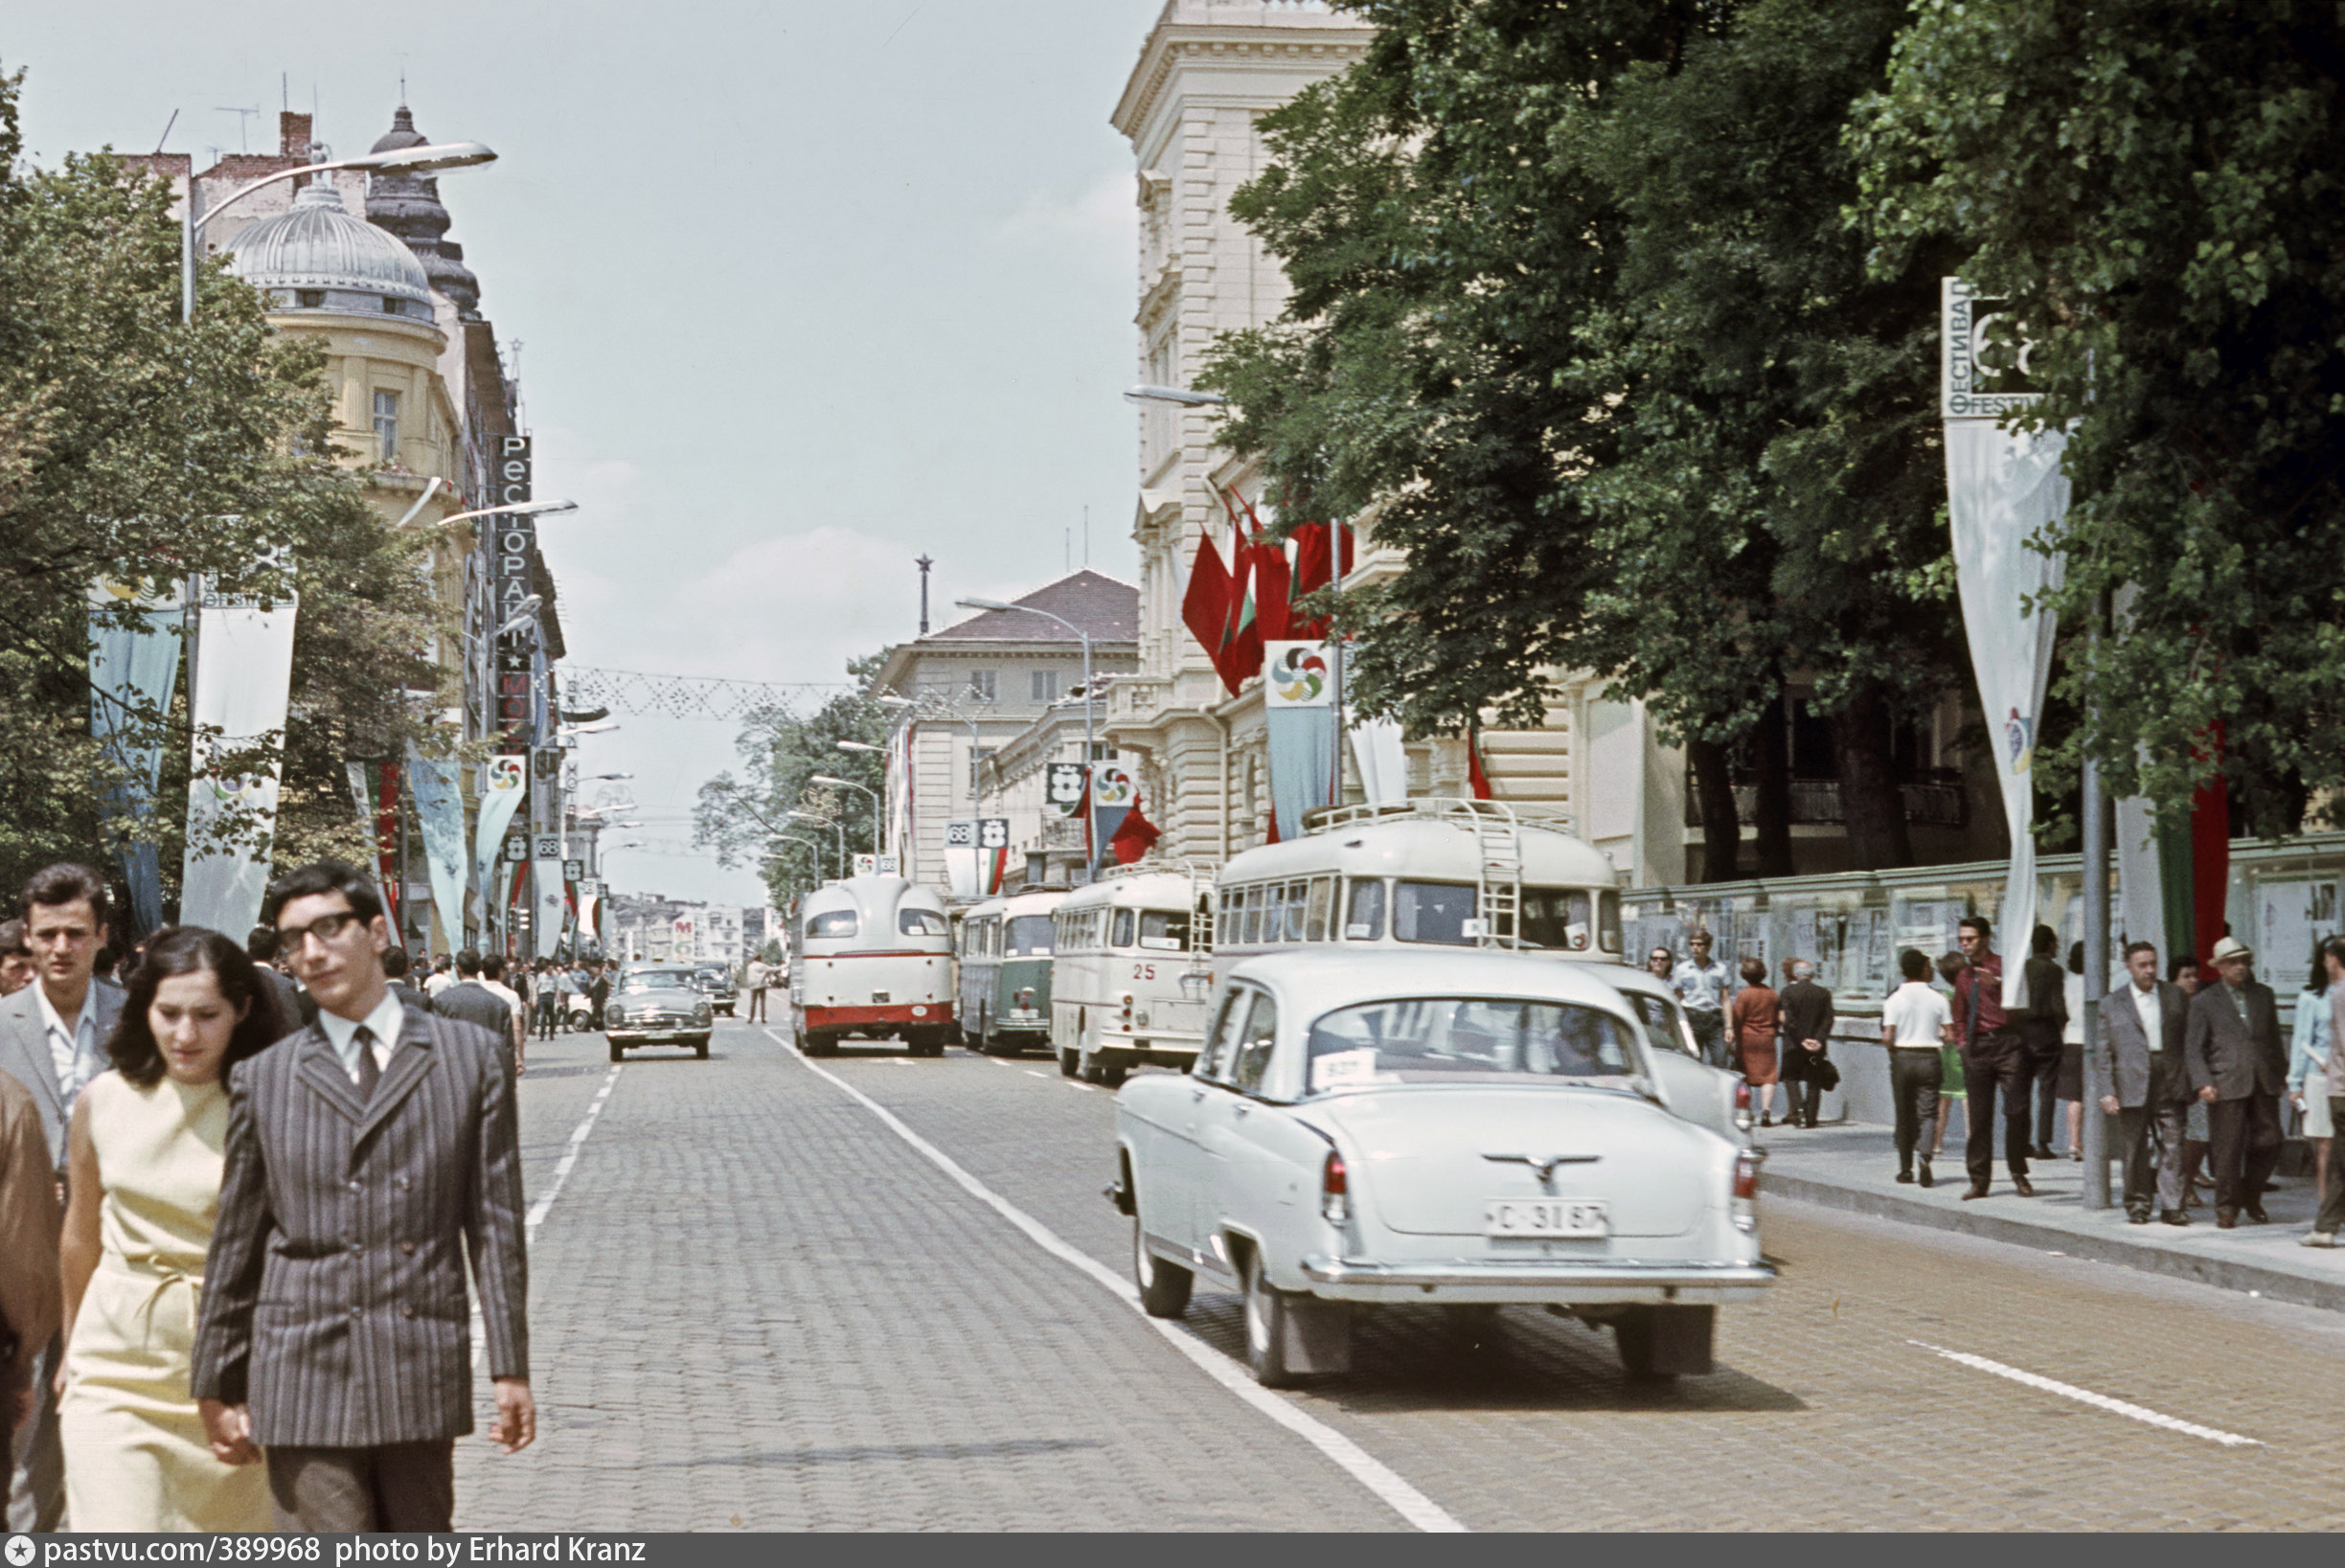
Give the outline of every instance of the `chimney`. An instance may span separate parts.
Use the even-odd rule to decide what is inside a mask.
[[[287,110],[280,113],[280,156],[307,164],[309,160],[309,149],[312,138],[312,115],[306,113],[298,113]]]

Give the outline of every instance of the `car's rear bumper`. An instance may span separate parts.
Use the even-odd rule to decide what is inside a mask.
[[[830,1006],[808,1005],[803,1008],[806,1027],[810,1030],[853,1029],[881,1027],[927,1028],[950,1026],[954,1011],[950,1003],[927,1002],[854,1006]]]
[[[624,1044],[696,1041],[709,1035],[711,1032],[709,1025],[664,1025],[642,1029],[631,1027],[605,1029],[606,1039]]]
[[[1472,1259],[1389,1264],[1311,1255],[1301,1261],[1312,1294],[1329,1299],[1378,1303],[1422,1302],[1545,1305],[1662,1304],[1709,1305],[1758,1300],[1775,1281],[1776,1270],[1765,1263],[1556,1260],[1494,1261]]]

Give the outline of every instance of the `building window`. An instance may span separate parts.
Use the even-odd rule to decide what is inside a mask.
[[[325,291],[321,289],[300,289],[295,291],[296,303],[300,308],[322,308],[326,302]]]
[[[968,675],[968,695],[972,701],[990,703],[998,700],[998,673],[994,669],[971,670]]]
[[[982,787],[982,777],[986,762],[994,755],[995,748],[988,747],[979,747],[972,750],[969,785],[973,791]]]
[[[373,398],[373,421],[379,447],[379,461],[387,463],[396,461],[398,455],[399,394],[396,391],[376,390]]]
[[[1059,697],[1059,672],[1054,670],[1035,670],[1030,672],[1030,699],[1036,703],[1054,703]]]

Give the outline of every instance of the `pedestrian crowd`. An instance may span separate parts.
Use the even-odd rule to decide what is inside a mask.
[[[2100,1004],[2098,1039],[2088,1054],[2083,1029],[2083,944],[2059,959],[2057,933],[2037,925],[2016,986],[2008,986],[1990,920],[1974,914],[1958,922],[1958,949],[1935,959],[1913,947],[1899,953],[1900,983],[1882,1005],[1899,1182],[1933,1187],[1949,1101],[1965,1106],[1966,1201],[1991,1194],[2000,1116],[2004,1171],[2018,1195],[2035,1196],[2031,1163],[2082,1158],[2089,1054],[2101,1110],[2113,1120],[2124,1208],[2130,1223],[2185,1226],[2210,1197],[2219,1228],[2270,1222],[2264,1206],[2284,1144],[2283,1101],[2296,1108],[2312,1151],[2321,1208],[2304,1245],[2334,1248],[2345,1224],[2345,1162],[2333,1158],[2334,1128],[2345,1114],[2345,937],[2322,942],[2296,1008],[2292,1042],[2283,1046],[2275,991],[2253,977],[2254,953],[2230,935],[2214,943],[2206,968],[2185,954],[2165,966],[2152,943],[2133,941],[2123,948],[2126,983]],[[1755,957],[1731,966],[1715,956],[1711,933],[1692,930],[1684,960],[1663,945],[1650,951],[1647,969],[1667,982],[1684,1011],[1699,1055],[1744,1078],[1762,1126],[1772,1126],[1775,1083],[1787,1085],[1787,1127],[1815,1127],[1819,1096],[1839,1079],[1828,1057],[1833,1001],[1805,959],[1784,966],[1790,982],[1778,993]],[[2051,1147],[2064,1126],[2065,1150]]]
[[[496,1411],[489,1436],[509,1454],[535,1440],[525,1312],[527,1278],[514,1086],[527,1041],[528,1007],[496,956],[463,952],[414,987],[373,884],[354,868],[324,861],[290,874],[269,891],[262,922],[241,942],[198,926],[165,927],[102,973],[111,913],[105,882],[80,865],[50,866],[23,889],[20,920],[0,924],[0,1455],[8,1474],[11,1531],[446,1531],[453,1523],[453,1441],[473,1431],[473,1305]],[[594,994],[593,965],[563,972],[533,965],[525,982],[541,998]]]

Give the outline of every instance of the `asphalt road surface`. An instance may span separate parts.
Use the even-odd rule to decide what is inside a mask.
[[[1151,1324],[1127,1300],[1129,1224],[1100,1196],[1111,1174],[1112,1094],[1061,1079],[1047,1058],[915,1060],[874,1041],[809,1064],[770,1032],[720,1020],[710,1061],[653,1047],[612,1068],[598,1034],[535,1044],[520,1097],[532,1225],[532,1344],[541,1424],[537,1445],[509,1459],[477,1437],[459,1446],[459,1526],[516,1530],[1616,1530],[2345,1528],[2345,1318],[2094,1263],[1776,1201],[1762,1216],[1783,1279],[1764,1305],[1720,1309],[1718,1372],[1658,1387],[1625,1382],[1608,1334],[1521,1307],[1476,1327],[1431,1308],[1375,1309],[1361,1319],[1355,1371],[1299,1393],[1266,1394],[1242,1374],[1238,1297],[1199,1291],[1184,1326]]]

